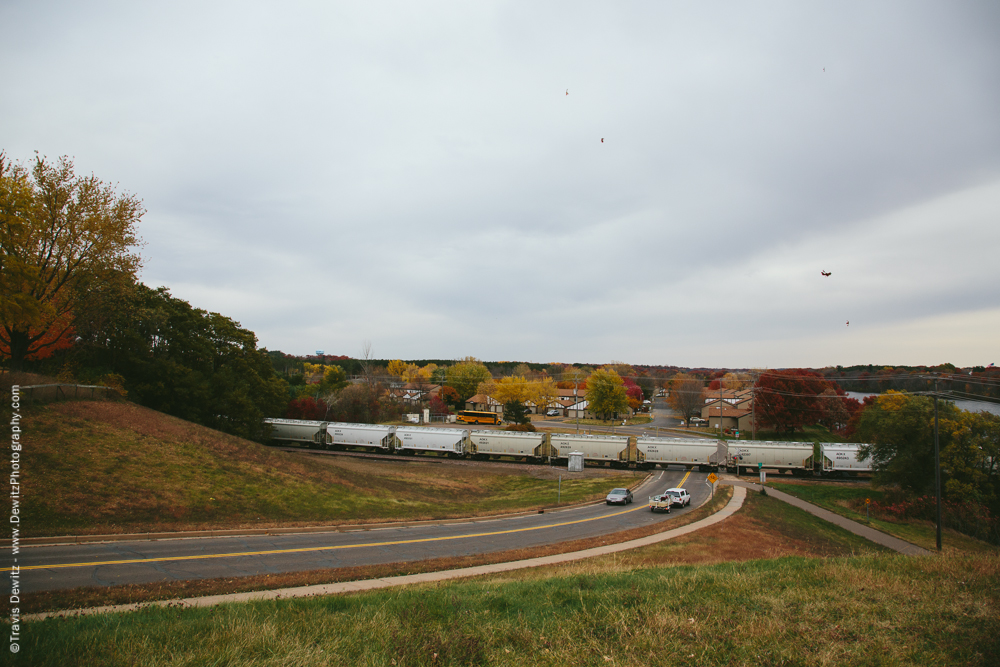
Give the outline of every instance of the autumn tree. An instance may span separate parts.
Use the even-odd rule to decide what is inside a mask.
[[[39,304],[22,288],[34,281],[39,269],[30,263],[27,256],[12,251],[26,245],[30,229],[29,223],[33,206],[34,192],[27,174],[23,169],[11,165],[0,152],[0,249],[0,323],[33,320],[39,316]]]
[[[447,369],[447,379],[446,384],[456,390],[463,402],[474,395],[480,383],[488,380],[492,377],[485,365],[473,357],[466,357]]]
[[[570,389],[575,388],[579,390],[584,386],[587,377],[589,373],[582,369],[570,366],[566,366],[562,371],[561,378],[557,383],[557,387],[561,388]]]
[[[528,388],[529,399],[536,404],[539,413],[543,413],[558,397],[558,392],[554,382],[551,378],[545,378],[529,383]]]
[[[614,369],[608,370],[602,368],[595,371],[587,378],[587,385],[586,398],[588,402],[588,409],[594,414],[602,415],[605,420],[612,418],[614,414],[627,411],[628,405],[626,391],[622,379]]]
[[[730,391],[738,391],[749,388],[752,383],[751,376],[747,373],[741,373],[727,372],[723,377],[719,379],[719,383],[723,389]]]
[[[430,397],[429,408],[432,414],[450,414],[452,413],[447,404],[440,396],[436,395]]]
[[[289,419],[306,420],[326,420],[329,409],[326,403],[322,401],[318,401],[310,396],[303,396],[289,402],[285,412],[285,417]]]
[[[923,396],[915,396],[891,390],[877,397],[866,407],[860,417],[855,435],[858,441],[864,443],[859,452],[860,457],[871,456],[874,479],[881,483],[898,484],[905,490],[919,493],[931,490],[934,484],[933,400]],[[959,422],[959,411],[952,402],[941,401],[939,407],[939,420],[952,424]],[[940,429],[942,451],[950,446],[950,434],[956,429],[947,427]]]
[[[819,421],[820,424],[827,427],[832,432],[843,431],[852,417],[848,407],[848,399],[832,387],[824,390],[821,395],[822,401],[822,415]]]
[[[453,387],[443,386],[438,392],[438,396],[444,401],[457,409],[461,409],[462,401],[461,397]]]
[[[9,357],[12,369],[21,370],[25,360],[47,357],[56,349],[68,347],[74,340],[74,315],[85,306],[91,288],[111,282],[133,283],[141,260],[134,250],[140,244],[135,229],[144,212],[141,201],[131,194],[118,195],[113,187],[102,182],[94,176],[77,177],[71,160],[63,156],[55,165],[38,156],[29,176],[20,165],[0,164],[0,212],[4,216],[1,236],[3,263],[0,268],[0,350]]]
[[[340,366],[334,365],[329,365],[324,367],[319,389],[321,395],[325,395],[336,394],[346,387],[349,383],[346,373]]]
[[[984,412],[974,413],[963,411],[959,420],[947,423],[949,444],[941,450],[941,464],[947,475],[944,485],[945,495],[955,500],[976,502],[987,506],[995,516],[1000,516],[1000,415]]]
[[[633,411],[642,406],[644,394],[640,386],[635,381],[628,377],[623,378],[623,384],[625,388],[628,405]]]
[[[497,403],[504,404],[514,401],[525,402],[529,397],[527,389],[527,382],[523,376],[508,376],[496,380],[490,379],[480,383],[477,387],[476,392],[493,398]]]
[[[387,370],[388,374],[396,377],[402,380],[407,371],[407,364],[400,360],[393,360],[388,363]]]
[[[418,368],[415,364],[411,365],[412,369],[408,367],[407,372],[408,381],[412,382],[419,387],[423,387],[431,383],[431,379],[437,368],[436,364],[430,363],[425,366]]]
[[[817,424],[825,415],[824,400],[821,396],[826,389],[838,389],[817,373],[800,369],[786,369],[788,370],[766,371],[760,375],[754,388],[755,414],[757,428],[769,427],[779,432],[793,431],[803,426]]]
[[[612,362],[601,367],[602,369],[615,372],[622,378],[631,378],[636,376],[637,374],[634,368],[630,365],[620,361],[612,361]]]
[[[674,412],[684,420],[686,428],[690,425],[691,418],[700,414],[705,404],[705,391],[703,382],[683,374],[679,374],[671,381],[667,402]]]
[[[356,423],[378,423],[380,419],[382,406],[379,400],[378,386],[366,383],[350,384],[339,393],[330,408],[330,420]]]

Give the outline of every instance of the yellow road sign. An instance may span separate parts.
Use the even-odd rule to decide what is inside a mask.
[[[709,482],[713,484],[719,479],[717,475],[714,473],[710,473],[710,474],[707,478]]]

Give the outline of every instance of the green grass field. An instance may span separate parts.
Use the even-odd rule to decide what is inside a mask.
[[[23,632],[22,664],[114,666],[121,665],[700,665],[997,665],[1000,661],[1000,576],[997,559],[981,556],[934,558],[875,556],[830,559],[793,557],[706,566],[636,568],[601,564],[573,575],[521,580],[502,577],[338,596],[230,605],[204,609],[150,608],[130,614],[81,617],[30,623]]]
[[[31,407],[25,418],[28,447],[24,455],[31,471],[31,485],[24,484],[24,528],[33,535],[107,533],[425,519],[480,515],[555,505],[557,498],[557,475],[538,466],[509,467],[458,466],[418,460],[403,462],[286,453],[127,403],[101,402],[69,402]],[[580,477],[563,476],[561,499],[564,504],[602,497],[613,486],[629,485],[641,479],[631,474],[607,472]]]
[[[936,527],[932,522],[912,520],[904,522],[887,521],[874,517],[867,519],[865,513],[857,511],[849,505],[850,501],[867,498],[881,500],[884,494],[882,490],[872,487],[868,484],[849,484],[833,482],[804,481],[799,483],[777,482],[767,482],[769,486],[831,511],[927,549],[936,550]],[[949,529],[942,529],[942,548],[946,551],[1000,553],[996,547]]]

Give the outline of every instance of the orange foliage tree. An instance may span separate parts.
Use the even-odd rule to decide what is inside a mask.
[[[55,165],[38,156],[30,173],[20,165],[9,165],[0,155],[0,258],[0,352],[9,358],[12,370],[21,370],[25,360],[42,358],[72,344],[74,315],[88,307],[88,296],[101,286],[119,282],[134,285],[141,258],[132,250],[140,243],[134,229],[144,212],[141,201],[129,194],[118,196],[112,186],[106,185],[94,176],[77,177],[71,160],[63,156]]]

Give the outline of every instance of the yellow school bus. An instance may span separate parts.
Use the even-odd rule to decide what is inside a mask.
[[[466,410],[457,412],[457,421],[468,423],[489,424],[497,424],[502,422],[502,416],[498,413],[487,411],[478,411]]]

